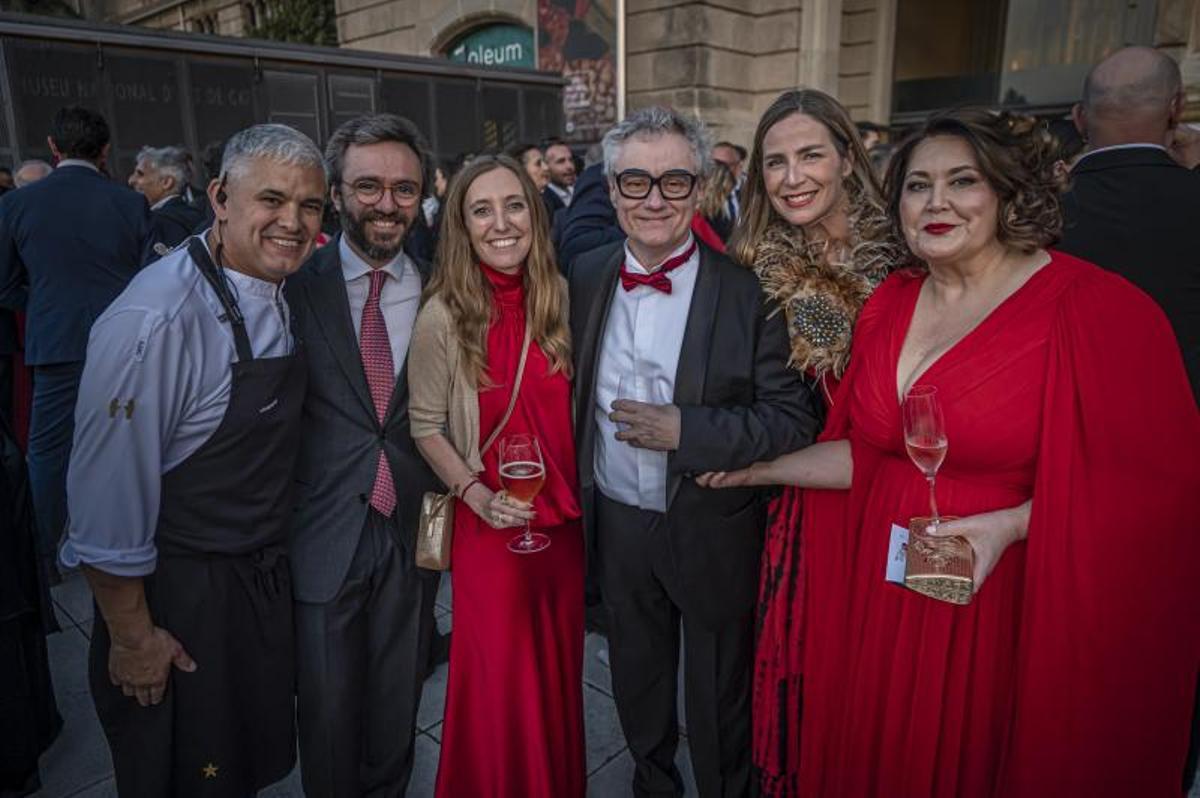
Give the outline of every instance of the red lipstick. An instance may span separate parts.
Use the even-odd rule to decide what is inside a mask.
[[[954,229],[955,225],[944,223],[931,223],[922,228],[929,234],[937,236],[944,235]]]

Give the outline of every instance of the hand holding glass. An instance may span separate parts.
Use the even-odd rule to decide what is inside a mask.
[[[545,469],[537,438],[531,434],[517,433],[503,437],[499,442],[500,461],[499,466],[501,481],[508,496],[522,505],[530,506],[544,485]],[[510,540],[507,545],[510,551],[520,554],[534,553],[546,549],[551,543],[549,536],[531,531],[530,523],[526,520],[524,533]]]
[[[914,386],[906,396],[902,408],[905,443],[909,457],[925,476],[930,488],[931,517],[915,517],[910,520],[905,579],[906,587],[933,598],[957,604],[969,604],[973,591],[973,552],[968,542],[960,537],[942,538],[929,536],[926,530],[935,529],[944,520],[954,520],[940,515],[936,499],[936,475],[948,451],[948,442],[936,388],[931,386]]]

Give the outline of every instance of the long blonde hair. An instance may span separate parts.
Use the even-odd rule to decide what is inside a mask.
[[[741,206],[742,210],[738,224],[731,237],[729,248],[736,260],[748,266],[753,265],[756,249],[772,222],[781,218],[772,206],[766,191],[763,173],[763,147],[766,134],[775,124],[797,113],[807,115],[826,127],[840,156],[850,160],[852,170],[843,183],[848,196],[861,198],[882,220],[886,220],[882,191],[855,126],[845,108],[828,94],[814,89],[796,89],[782,93],[764,113],[756,129]]]
[[[513,159],[504,155],[483,155],[472,160],[452,179],[445,199],[443,225],[435,256],[435,268],[425,293],[426,300],[436,294],[444,302],[454,322],[459,343],[476,386],[486,384],[487,330],[494,317],[493,288],[482,272],[479,258],[472,247],[464,208],[467,191],[479,176],[499,168],[507,169],[519,180],[530,215],[532,243],[522,271],[525,294],[525,310],[532,337],[549,359],[552,372],[572,373],[570,340],[562,282],[549,238],[549,219],[544,203],[524,169]]]

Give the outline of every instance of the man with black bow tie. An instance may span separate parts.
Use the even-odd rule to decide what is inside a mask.
[[[817,424],[812,395],[787,363],[787,336],[782,315],[767,307],[754,274],[693,240],[689,226],[698,201],[698,183],[711,155],[707,135],[698,122],[664,107],[638,111],[610,131],[604,139],[605,170],[617,218],[628,239],[579,257],[571,277],[572,334],[576,349],[577,448],[590,564],[597,569],[609,622],[610,661],[618,713],[636,765],[633,783],[634,795],[682,795],[682,782],[673,761],[678,739],[676,693],[681,621],[683,630],[685,698],[693,766],[701,797],[750,795],[750,709],[753,619],[767,497],[757,490],[713,491],[698,487],[691,475],[771,458],[811,443]]]

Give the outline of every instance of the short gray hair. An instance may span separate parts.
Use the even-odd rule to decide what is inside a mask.
[[[14,171],[14,183],[17,188],[21,188],[46,176],[53,171],[53,167],[46,161],[39,159],[31,159],[22,162],[18,168]],[[31,175],[29,171],[35,171],[39,173],[35,176]]]
[[[712,139],[705,126],[695,117],[664,106],[651,106],[633,112],[607,132],[602,140],[604,172],[607,176],[614,176],[615,163],[622,147],[629,139],[640,136],[656,136],[668,134],[677,134],[685,138],[693,152],[697,174],[702,175],[707,173],[711,161]]]
[[[231,177],[239,177],[253,160],[266,159],[279,163],[301,167],[314,167],[324,172],[324,163],[319,149],[307,135],[287,125],[269,123],[255,125],[240,131],[231,136],[225,146],[220,168],[220,179],[223,184]]]
[[[137,153],[137,163],[145,161],[149,167],[173,178],[175,182],[174,187],[177,192],[182,192],[191,179],[191,155],[181,147],[174,146],[156,147],[145,146]]]
[[[432,182],[432,161],[428,146],[419,129],[408,119],[392,114],[383,113],[360,116],[347,121],[337,128],[326,145],[325,156],[326,173],[331,183],[341,184],[346,153],[352,145],[367,145],[385,142],[394,142],[406,145],[415,152],[420,162],[422,178],[422,190],[426,191]]]

